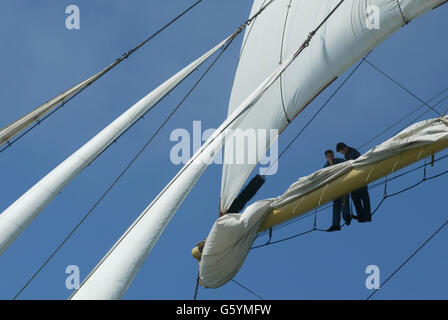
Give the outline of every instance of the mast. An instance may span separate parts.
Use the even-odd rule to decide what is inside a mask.
[[[63,190],[63,188],[120,136],[181,82],[187,77],[212,55],[226,44],[235,35],[232,35],[169,79],[138,102],[119,117],[37,183],[3,212],[0,216],[0,254],[2,254],[53,198]]]

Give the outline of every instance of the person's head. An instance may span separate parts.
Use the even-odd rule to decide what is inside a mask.
[[[332,150],[328,150],[326,151],[325,152],[325,156],[330,163],[333,163],[335,157],[334,156],[334,152]]]
[[[341,142],[339,143],[338,143],[336,147],[336,151],[344,155],[348,152],[348,147],[345,143]]]

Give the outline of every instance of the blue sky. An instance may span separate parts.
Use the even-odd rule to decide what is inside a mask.
[[[0,66],[1,126],[5,125],[42,103],[109,64],[179,13],[194,1],[108,1],[104,0],[50,1],[2,0],[0,4]],[[386,202],[370,224],[355,224],[339,233],[315,233],[280,244],[252,251],[236,279],[267,299],[364,299],[371,293],[364,286],[366,265],[374,264],[380,266],[382,281],[446,219],[445,199],[447,178],[441,177]],[[248,0],[205,0],[201,5],[79,96],[0,157],[2,172],[0,210],[4,210],[42,177],[153,88],[233,32],[248,17],[252,2]],[[203,128],[216,128],[225,118],[241,41],[239,37],[178,113],[105,200],[20,297],[26,299],[65,299],[72,293],[65,288],[66,265],[79,265],[83,279],[140,213],[181,167],[169,162],[169,152],[174,143],[169,140],[171,130],[178,128],[192,129],[192,120],[201,120]],[[198,73],[179,87],[70,184],[40,215],[0,259],[0,299],[10,299],[71,230],[198,78]],[[322,152],[342,140],[356,147],[421,104],[365,63],[280,161],[278,173],[268,179],[256,199],[278,196],[295,180],[320,168],[324,161]],[[197,265],[189,253],[195,243],[206,236],[217,216],[221,174],[221,166],[213,165],[207,170],[173,219],[126,294],[124,299],[189,299],[193,297]],[[374,50],[369,59],[426,101],[447,86],[446,38],[448,6],[444,6],[421,17],[396,33]],[[446,299],[448,258],[446,248],[448,232],[443,231],[374,297],[385,299]],[[339,79],[306,109],[281,136],[279,146],[280,151],[314,113],[339,83]],[[234,284],[230,283],[219,289],[200,289],[198,297],[202,299],[252,299],[251,295]],[[65,28],[65,7],[76,3],[81,9],[81,30],[69,31]],[[276,239],[305,230],[312,225],[312,219],[306,219],[273,234]],[[390,185],[392,191],[418,181],[423,172],[419,171]],[[326,229],[330,223],[330,209],[317,216],[319,226]],[[381,187],[371,194],[372,206],[376,206],[382,195]],[[368,145],[362,152],[391,136],[397,128]],[[429,173],[436,173],[446,169],[447,163],[439,162]],[[448,107],[445,101],[440,110]]]

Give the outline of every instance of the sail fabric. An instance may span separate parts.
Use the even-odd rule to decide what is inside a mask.
[[[323,90],[333,81],[357,61],[403,25],[432,8],[441,4],[445,0],[346,0],[315,35],[310,44],[259,100],[238,127],[243,131],[254,129],[259,132],[274,129],[281,133],[296,116]],[[245,37],[230,99],[228,111],[230,115],[250,93],[280,64],[290,57],[307,38],[310,31],[314,30],[338,4],[340,0],[322,0],[318,1],[300,0],[276,0],[270,6],[253,24],[250,30],[246,30]],[[225,146],[223,170],[222,174],[220,210],[226,212],[256,165],[278,136],[267,135],[256,135],[256,161],[251,160],[254,152],[230,142]],[[265,0],[255,0],[251,14],[259,9]],[[242,162],[235,159],[236,153],[246,161]],[[379,29],[375,29],[375,21],[379,21]]]
[[[0,253],[1,255],[20,234],[34,219],[64,188],[69,183],[85,168],[100,155],[103,151],[152,108],[164,97],[217,51],[225,45],[233,36],[227,38],[209,51],[173,76],[135,104],[110,124],[83,146],[43,178],[11,205],[0,215]]]
[[[92,76],[69,89],[23,116],[0,130],[0,146],[12,139],[35,122],[39,120],[65,102],[94,82],[119,63],[119,59],[99,72]]]
[[[249,206],[242,214],[229,213],[220,218],[214,225],[207,238],[203,251],[201,261],[199,268],[201,285],[207,288],[216,288],[222,286],[233,278],[239,270],[242,265],[249,250],[257,234],[258,229],[264,219],[271,208],[270,201],[259,201]]]
[[[381,144],[371,149],[357,159],[348,161],[325,168],[319,170],[309,176],[303,177],[289,187],[287,191],[279,197],[258,201],[246,208],[242,214],[228,214],[221,217],[216,221],[206,240],[199,267],[200,273],[200,282],[204,287],[215,288],[223,285],[232,279],[241,267],[248,253],[259,228],[267,217],[273,210],[281,208],[294,202],[296,209],[300,210],[301,214],[306,213],[300,208],[306,201],[311,192],[338,182],[346,184],[351,182],[336,180],[351,171],[377,164],[382,161],[404,153],[405,151],[417,148],[429,149],[430,146],[443,142],[442,148],[448,147],[448,117],[441,119],[430,119],[415,124],[407,128],[395,136]],[[391,167],[386,170],[386,174],[393,173],[396,169],[394,163],[390,163]],[[421,151],[410,162],[417,162],[423,158]],[[327,201],[331,201],[342,196],[335,194],[333,198],[327,196]],[[365,184],[365,180],[357,182],[358,186],[354,190]],[[379,169],[373,166],[371,171]],[[341,188],[340,183],[334,187]],[[321,192],[326,193],[326,187]],[[325,203],[316,203],[320,205]]]

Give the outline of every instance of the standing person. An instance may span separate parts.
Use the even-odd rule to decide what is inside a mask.
[[[357,212],[357,216],[353,217],[360,222],[367,222],[371,221],[371,215],[370,198],[367,186],[364,186],[359,189],[352,192],[351,195],[353,202]],[[337,144],[336,149],[337,151],[345,156],[345,160],[355,160],[361,155],[360,152],[353,148],[348,146],[345,143],[341,142]]]
[[[340,224],[341,216],[341,212],[342,210],[342,215],[345,221],[347,226],[351,224],[351,215],[349,205],[349,195],[346,195],[341,198],[337,199],[333,201],[333,211],[332,226],[326,231],[328,232],[339,231],[341,228]],[[333,150],[328,150],[324,152],[328,162],[325,163],[324,168],[340,163],[344,162],[344,160],[340,158],[335,158]]]

